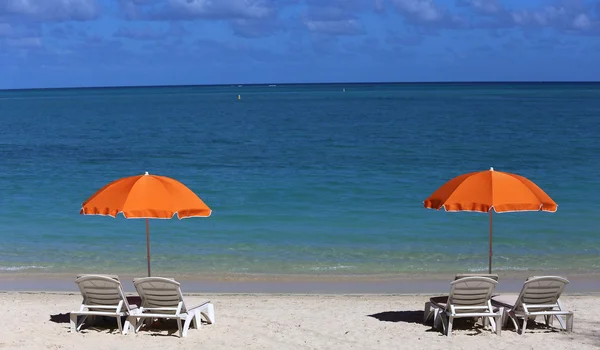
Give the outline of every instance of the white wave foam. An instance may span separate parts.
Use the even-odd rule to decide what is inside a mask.
[[[4,267],[0,266],[0,271],[19,271],[33,269],[46,269],[50,267],[30,265],[32,266],[12,266]]]
[[[351,269],[355,268],[355,266],[351,266],[339,265],[338,266],[334,266],[318,267],[312,267],[311,270],[315,271],[334,270],[347,269]]]
[[[558,268],[542,267],[534,267],[512,266],[493,266],[492,270],[495,271],[524,271],[547,270],[558,270]],[[470,272],[484,272],[488,270],[488,266],[482,266],[480,267],[473,267],[466,269]]]

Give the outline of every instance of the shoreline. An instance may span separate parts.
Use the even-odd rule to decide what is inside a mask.
[[[241,293],[264,294],[404,294],[409,295],[446,293],[455,274],[415,275],[411,274],[383,275],[311,275],[225,274],[204,274],[200,275],[180,274],[169,274],[162,277],[171,277],[181,282],[184,293],[201,293],[220,294]],[[77,273],[49,273],[45,274],[15,273],[0,273],[0,291],[9,292],[79,292],[74,281]],[[584,274],[550,273],[539,271],[520,272],[511,273],[498,272],[499,282],[496,288],[498,292],[508,292],[517,293],[528,276],[556,275],[566,277],[570,282],[565,291],[567,293],[600,293],[600,274]],[[119,274],[125,292],[134,292],[132,279],[146,275]],[[153,276],[163,276],[158,273]]]

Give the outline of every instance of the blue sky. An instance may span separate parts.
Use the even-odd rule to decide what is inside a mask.
[[[136,85],[379,81],[600,80],[600,0],[239,0],[0,0],[0,88]]]

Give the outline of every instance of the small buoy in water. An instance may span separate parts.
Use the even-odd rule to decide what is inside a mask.
[[[238,100],[241,100],[241,95],[238,95]]]
[[[343,92],[346,92],[345,88],[343,88]]]

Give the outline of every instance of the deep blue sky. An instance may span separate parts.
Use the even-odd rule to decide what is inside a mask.
[[[0,0],[0,88],[127,85],[358,81],[379,81],[600,80],[600,0],[580,0]]]

